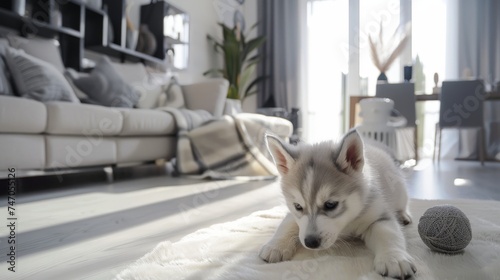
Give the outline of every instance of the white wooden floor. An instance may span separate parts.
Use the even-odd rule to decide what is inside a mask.
[[[269,209],[280,204],[282,200],[277,183],[270,181],[241,182],[235,181],[204,181],[158,176],[107,183],[73,186],[66,189],[17,196],[17,226],[16,230],[17,252],[16,273],[7,272],[7,259],[6,226],[0,226],[0,279],[110,279],[129,264],[154,248],[157,243],[167,240],[175,241],[196,230],[214,224],[233,220],[259,210]],[[409,192],[412,197],[430,199],[474,198],[500,200],[500,163],[487,163],[486,167],[482,167],[476,162],[443,162],[439,168],[425,161],[409,174]],[[1,197],[0,218],[7,224],[7,197]]]

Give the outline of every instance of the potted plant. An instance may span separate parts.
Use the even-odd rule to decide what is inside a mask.
[[[220,42],[208,34],[207,37],[213,44],[215,51],[223,55],[224,61],[224,65],[223,69],[212,69],[205,72],[204,75],[217,74],[222,76],[229,81],[229,86],[227,96],[227,100],[239,100],[240,103],[246,97],[257,92],[254,88],[265,77],[257,77],[251,81],[252,75],[255,71],[256,65],[259,61],[259,55],[257,54],[250,57],[251,53],[263,44],[265,40],[265,36],[258,36],[252,39],[247,39],[241,30],[238,23],[233,29],[222,23],[219,23],[222,29],[223,38],[222,42]],[[251,29],[255,28],[255,24]]]

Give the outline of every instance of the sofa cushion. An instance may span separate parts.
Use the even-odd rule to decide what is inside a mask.
[[[60,72],[52,65],[44,61],[23,52],[25,51],[8,48],[6,52],[6,61],[13,78],[17,91],[20,96],[26,97],[45,102],[48,101],[66,101],[80,103],[68,82]]]
[[[214,78],[206,81],[182,86],[186,107],[187,108],[193,110],[197,110],[201,109],[209,112],[215,117],[221,117],[223,112],[229,83],[227,80],[220,78]]]
[[[36,38],[24,38],[10,34],[7,37],[12,47],[18,49],[22,49],[28,54],[44,61],[53,65],[61,74],[64,70],[64,66],[58,46],[55,44],[57,43],[54,39]]]
[[[177,137],[173,136],[170,137],[160,136],[154,137],[116,137],[116,151],[117,155],[116,157],[117,163],[125,163],[149,161],[159,159],[164,159],[169,160],[176,155],[176,151]]]
[[[177,130],[175,121],[172,115],[166,112],[149,109],[119,109],[123,116],[123,127],[120,134],[124,136],[169,135],[176,135]]]
[[[7,170],[8,168],[25,169],[43,169],[45,166],[45,161],[46,157],[45,152],[45,140],[43,135],[13,134],[0,134],[0,153],[1,157],[0,164],[0,170]]]
[[[49,135],[45,137],[46,147],[46,168],[62,169],[71,168],[76,168],[88,166],[105,165],[116,164],[116,144],[112,137],[63,136],[53,135]]]
[[[137,108],[150,109],[156,108],[158,107],[158,103],[159,97],[163,91],[163,87],[158,85],[147,84],[139,87],[136,85],[134,86],[136,90],[138,90],[141,94],[140,98],[136,106]]]
[[[97,105],[79,104],[60,102],[46,102],[47,114],[47,124],[46,133],[62,135],[74,135],[103,136],[118,135],[122,129],[123,121],[122,114],[117,110]]]
[[[85,93],[91,99],[98,102],[101,105],[113,107],[128,107],[130,108],[136,105],[140,97],[140,93],[135,89],[126,83],[113,67],[109,58],[104,56],[99,61],[96,67],[92,71],[88,77],[82,77],[72,81],[73,83]]]
[[[40,133],[45,130],[47,121],[47,110],[43,103],[28,99],[19,97],[7,96],[0,96],[0,133]]]

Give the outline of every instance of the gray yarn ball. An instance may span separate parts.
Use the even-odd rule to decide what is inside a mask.
[[[468,245],[472,238],[472,233],[469,219],[466,216],[460,209],[450,205],[440,205],[428,209],[419,220],[418,229],[419,234],[424,243],[431,249],[438,252],[450,254],[460,253]]]

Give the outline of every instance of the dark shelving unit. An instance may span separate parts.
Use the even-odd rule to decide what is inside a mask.
[[[62,58],[65,65],[80,70],[81,68],[81,61],[83,57],[83,27],[84,10],[81,2],[74,0],[67,0],[60,4],[60,1],[50,0],[8,0],[0,2],[0,25],[15,30],[22,36],[36,35],[36,36],[52,38],[58,37],[60,45]]]
[[[125,0],[104,0],[102,1],[104,11],[106,11],[108,15],[109,21],[113,35],[112,43],[118,46],[125,47],[126,33]]]
[[[63,1],[53,0],[2,0],[0,4],[0,25],[15,30],[22,36],[26,37],[32,35],[50,38],[55,38],[59,39],[62,58],[65,65],[78,70],[82,70],[82,63],[84,51],[86,49],[118,58],[123,61],[144,62],[150,62],[163,65],[165,57],[165,51],[168,46],[175,44],[188,44],[173,38],[165,40],[162,29],[154,33],[157,40],[158,47],[154,55],[148,55],[126,47],[127,32],[125,11],[126,7],[126,0],[103,0],[101,9],[84,5],[80,0],[67,0]],[[159,14],[153,19],[148,19],[148,26],[152,31],[157,26],[163,26],[163,16]],[[171,5],[160,1],[153,4],[167,5]]]
[[[94,45],[96,46],[88,46],[87,49],[100,53],[113,57],[119,58],[123,61],[138,62],[143,62],[148,61],[160,64],[162,64],[164,60],[159,59],[143,53],[111,43],[104,46]]]
[[[180,69],[187,67],[187,63],[189,47],[189,17],[187,13],[175,6],[165,1],[159,1],[141,6],[140,17],[141,24],[146,24],[154,35],[157,45],[156,51],[154,52],[153,56],[164,61],[168,49],[173,49],[177,56],[182,56],[181,63],[183,65],[170,65],[171,68]],[[172,21],[168,21],[166,17],[172,17]],[[173,22],[174,18],[180,22]]]
[[[85,19],[84,40],[84,44],[85,48],[89,48],[89,46],[104,46],[108,44],[108,28],[109,20],[107,15],[105,11],[97,9],[90,7],[85,7]]]
[[[85,48],[96,52],[119,58],[121,61],[142,62],[152,62],[158,64],[163,64],[163,60],[155,56],[148,55],[126,47],[126,39],[127,34],[125,8],[126,10],[125,0],[103,0],[103,6],[102,13],[92,9],[86,9],[90,16],[87,16],[85,34]]]

